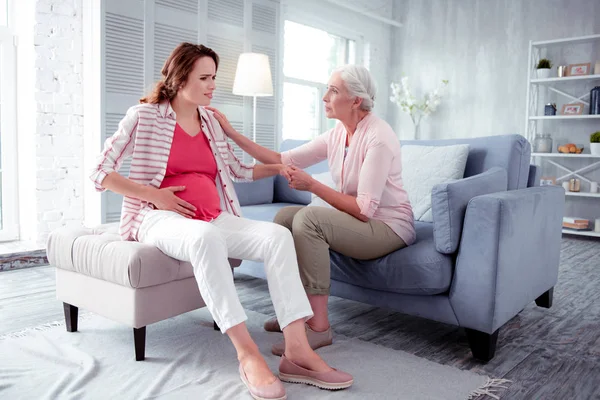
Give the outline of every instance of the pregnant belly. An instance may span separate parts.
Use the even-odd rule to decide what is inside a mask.
[[[185,186],[185,190],[174,192],[178,197],[186,201],[197,208],[195,218],[208,221],[217,217],[221,213],[220,204],[220,198],[214,181],[209,176],[195,173],[165,177],[161,185],[161,188],[176,186]]]

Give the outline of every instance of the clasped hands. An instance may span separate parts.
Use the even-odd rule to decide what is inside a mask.
[[[288,180],[289,187],[297,190],[304,191],[312,191],[315,182],[314,178],[303,170],[293,166],[282,165],[279,174]]]

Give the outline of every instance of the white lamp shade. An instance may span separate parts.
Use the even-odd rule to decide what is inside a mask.
[[[273,95],[273,89],[271,73],[268,56],[264,54],[254,53],[243,53],[239,56],[233,88],[233,94],[245,96],[255,96],[260,97]]]

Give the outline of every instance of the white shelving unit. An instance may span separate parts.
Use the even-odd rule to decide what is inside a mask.
[[[573,138],[570,142],[584,145],[584,151],[589,152],[589,134],[575,133],[584,130],[576,127],[593,124],[593,130],[600,130],[600,115],[588,115],[590,89],[596,86],[600,86],[600,74],[579,76],[553,77],[542,79],[538,79],[536,75],[536,65],[541,58],[550,58],[554,65],[558,64],[550,55],[562,50],[567,56],[575,45],[589,45],[592,50],[587,61],[582,61],[578,58],[574,59],[560,60],[566,64],[572,64],[584,62],[591,62],[591,73],[594,73],[594,65],[596,60],[600,60],[600,34],[587,36],[543,41],[530,41],[529,46],[525,128],[526,136],[533,148],[534,140],[537,133],[541,131],[538,124],[573,124]],[[553,141],[553,153],[532,153],[533,162],[538,165],[552,165],[565,174],[556,178],[557,185],[571,178],[578,178],[583,182],[590,183],[589,174],[594,171],[600,169],[600,155],[592,155],[588,153],[578,154],[563,154],[557,152],[557,142]],[[555,116],[543,116],[543,105],[549,102],[544,98],[543,93],[551,93],[563,101],[556,104],[582,103],[586,106],[582,115],[560,115],[560,104]],[[567,199],[585,198],[594,203],[598,210],[598,218],[600,218],[600,193],[582,192],[566,192]],[[564,234],[576,235],[600,238],[600,233],[592,231],[579,231],[563,229]],[[585,160],[585,166],[576,169],[565,164],[573,165],[574,159]]]

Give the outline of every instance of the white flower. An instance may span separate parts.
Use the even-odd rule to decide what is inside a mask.
[[[429,115],[435,111],[441,102],[441,98],[445,93],[445,88],[448,84],[448,80],[443,80],[439,87],[435,89],[430,93],[425,95],[422,101],[417,101],[415,97],[411,94],[408,77],[403,77],[399,83],[393,82],[390,85],[392,92],[392,96],[390,96],[390,101],[394,103],[404,112],[408,113],[415,124],[418,124],[422,116],[426,116]]]

